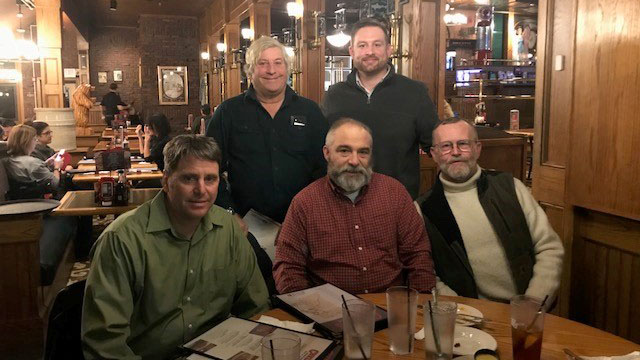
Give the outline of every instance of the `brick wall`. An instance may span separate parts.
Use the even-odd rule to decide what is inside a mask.
[[[141,90],[138,84],[138,74],[139,52],[137,44],[138,30],[133,27],[103,27],[93,30],[89,46],[90,72],[90,82],[95,88],[92,94],[98,102],[109,90],[109,84],[113,82],[113,70],[123,70],[123,82],[117,82],[118,90],[123,101],[128,104],[134,101],[137,110],[141,105]],[[107,72],[107,83],[98,83],[98,72]]]
[[[190,112],[195,115],[199,114],[199,101],[198,97],[199,81],[199,53],[198,20],[194,17],[141,15],[139,19],[138,47],[140,52],[142,68],[142,80],[143,86],[141,90],[142,105],[145,116],[157,112],[161,112],[171,119],[172,133],[181,133],[187,123],[187,117]],[[186,66],[188,77],[188,105],[159,105],[157,66]]]
[[[123,82],[118,83],[118,90],[124,102],[129,103],[134,99],[136,108],[145,117],[156,112],[162,112],[170,119],[173,134],[181,133],[186,125],[188,113],[199,114],[199,101],[198,97],[199,83],[199,54],[198,21],[195,17],[140,15],[138,28],[110,27],[98,28],[92,34],[90,42],[90,70],[91,84],[97,87],[93,94],[99,101],[108,90],[108,86],[113,80],[113,70],[118,69],[123,71]],[[188,75],[188,105],[159,105],[157,66],[186,66]],[[97,75],[98,71],[108,71],[108,83],[99,85]],[[139,60],[142,77],[142,87],[139,87]]]

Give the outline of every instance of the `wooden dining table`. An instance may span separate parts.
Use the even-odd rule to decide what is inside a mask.
[[[562,349],[568,348],[578,355],[583,356],[602,356],[625,355],[634,351],[640,351],[640,346],[617,336],[583,324],[550,314],[545,314],[541,360],[568,360]],[[459,297],[442,296],[438,298],[472,306],[481,311],[485,320],[480,329],[490,334],[497,341],[497,352],[501,360],[513,360],[510,318],[510,305],[491,301]],[[389,339],[386,329],[375,333],[372,348],[372,360],[384,359],[425,360],[424,340],[416,340],[414,352],[408,355],[394,355],[389,349]],[[385,293],[359,295],[360,297],[386,309],[386,297]],[[283,320],[298,320],[292,315],[280,309],[273,309],[264,314]],[[421,310],[419,310],[416,327],[416,331],[420,330],[424,324]],[[419,302],[423,303],[432,299],[431,295],[420,294]]]
[[[119,215],[136,208],[145,202],[156,196],[161,189],[157,188],[149,189],[130,189],[130,194],[131,202],[123,206],[102,206],[95,202],[95,192],[91,190],[68,191],[60,201],[60,205],[53,210],[51,214],[54,216],[79,216],[106,215],[110,214]]]
[[[161,179],[163,175],[162,171],[155,169],[135,168],[128,169],[126,175],[128,180],[137,181],[156,179]],[[118,171],[99,171],[101,172],[78,173],[74,175],[72,181],[75,183],[91,183],[99,181],[101,177],[112,177],[116,179],[118,178]]]
[[[111,128],[105,128],[101,134],[102,138],[109,139],[113,138],[117,129],[115,130]],[[134,127],[128,127],[126,130],[127,137],[137,137],[136,132],[135,133],[136,128]]]

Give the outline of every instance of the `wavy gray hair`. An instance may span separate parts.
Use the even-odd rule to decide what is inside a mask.
[[[275,39],[264,35],[253,42],[247,50],[245,57],[245,61],[246,63],[244,67],[245,72],[250,80],[251,79],[260,56],[262,52],[270,48],[276,47],[280,49],[282,53],[286,68],[288,78],[291,74],[291,64],[292,60],[285,50],[285,46]]]
[[[164,175],[168,177],[177,169],[181,160],[189,156],[204,160],[214,161],[221,165],[222,159],[222,154],[219,147],[213,138],[199,135],[187,134],[183,134],[175,137],[164,146],[163,153],[165,166]]]

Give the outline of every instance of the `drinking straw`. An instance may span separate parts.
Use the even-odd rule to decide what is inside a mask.
[[[525,328],[525,332],[529,332],[534,325],[538,317],[541,313],[544,306],[549,296],[550,295],[546,295],[536,313],[533,319],[529,325]]]
[[[431,301],[428,301],[429,307],[430,320],[432,333],[434,338],[434,340],[436,347],[436,351],[439,356],[441,354],[441,350],[439,338],[437,335],[437,332],[435,327],[435,323],[433,317],[433,311]]]
[[[346,300],[342,294],[341,296],[344,307],[345,307],[349,321],[353,329],[355,334],[358,335],[353,319],[350,313],[350,311],[347,305]],[[364,360],[368,360],[366,356],[363,348],[360,342],[360,338],[359,336],[355,336],[356,343],[362,355]]]
[[[273,339],[268,340],[270,341],[270,346],[271,358],[272,360],[276,360],[275,357],[273,341]]]
[[[411,328],[411,308],[410,299],[411,301],[410,282],[408,275],[406,279],[407,295],[407,330],[408,336],[407,351],[411,351],[411,341],[413,336],[413,332]]]

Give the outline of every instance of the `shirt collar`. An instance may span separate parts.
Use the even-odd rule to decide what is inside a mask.
[[[330,188],[334,195],[342,199],[352,202],[345,194],[345,191],[337,185],[330,179],[329,175],[325,175]],[[365,196],[369,188],[370,180],[369,184],[364,185],[360,190],[358,195],[353,203],[356,204]]]
[[[146,232],[149,233],[170,230],[175,237],[177,237],[176,233],[173,228],[165,205],[166,195],[162,189],[150,202],[149,219],[147,225]],[[214,204],[211,209],[205,214],[200,223],[193,236],[195,240],[201,230],[205,232],[210,231],[214,226],[222,226],[223,223],[222,218],[223,214],[221,210],[216,212],[217,208]]]
[[[387,65],[387,71],[385,75],[382,79],[370,92],[365,88],[361,82],[359,75],[359,72],[354,67],[353,73],[355,73],[355,84],[362,89],[368,94],[370,95],[377,86],[386,80],[389,76],[389,75],[393,73],[393,68],[391,65]]]

